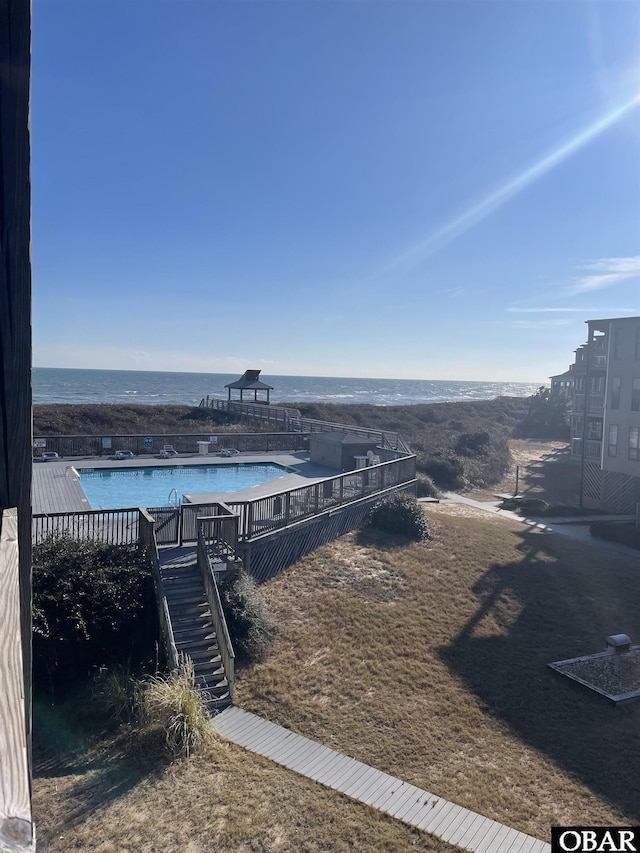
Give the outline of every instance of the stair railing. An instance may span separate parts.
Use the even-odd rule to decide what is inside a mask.
[[[178,669],[178,654],[170,617],[167,598],[165,592],[159,566],[158,548],[155,533],[155,519],[140,507],[139,514],[139,542],[145,549],[150,565],[153,579],[156,602],[161,632],[167,660],[172,670]]]
[[[198,544],[197,555],[198,565],[203,581],[213,624],[215,630],[222,662],[228,685],[229,697],[232,701],[235,690],[235,656],[223,610],[218,588],[204,536],[202,526],[198,532]]]

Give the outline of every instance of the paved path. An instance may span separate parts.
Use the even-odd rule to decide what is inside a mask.
[[[551,853],[549,844],[450,802],[246,711],[232,705],[213,718],[212,725],[222,736],[256,753],[264,756],[304,776],[336,790],[451,844],[476,853]]]
[[[500,509],[500,501],[477,501],[452,492],[445,492],[442,502],[459,503],[534,527],[547,532],[558,533],[590,545],[630,556],[640,560],[640,551],[621,544],[590,536],[589,525],[592,521],[603,520],[633,521],[630,516],[575,516],[563,518],[547,518],[543,519],[524,516],[514,512]]]

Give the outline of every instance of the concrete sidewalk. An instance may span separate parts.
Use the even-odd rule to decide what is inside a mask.
[[[557,533],[592,546],[626,555],[640,561],[640,551],[621,544],[611,542],[591,536],[588,526],[595,521],[633,521],[632,517],[624,515],[577,516],[544,518],[524,516],[509,510],[500,509],[501,500],[489,501],[484,502],[471,499],[453,492],[444,492],[441,502],[461,504],[536,528],[549,533]]]

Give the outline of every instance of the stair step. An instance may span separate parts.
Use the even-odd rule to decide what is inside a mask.
[[[221,659],[220,649],[216,647],[212,648],[207,648],[190,645],[184,645],[177,648],[178,652],[189,655],[196,664],[207,662],[216,662]]]
[[[214,626],[208,621],[195,623],[191,620],[187,622],[179,625],[172,623],[173,632],[175,638],[183,641],[192,637],[197,637],[203,639],[210,639],[215,640],[217,637]]]

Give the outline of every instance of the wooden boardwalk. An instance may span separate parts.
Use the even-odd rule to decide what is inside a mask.
[[[212,719],[213,728],[224,737],[256,753],[264,756],[292,770],[383,812],[444,841],[475,853],[550,853],[549,844],[492,820],[441,798],[246,711],[232,705]]]

